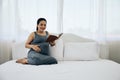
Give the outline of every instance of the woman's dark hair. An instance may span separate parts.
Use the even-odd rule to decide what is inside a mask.
[[[39,18],[37,21],[37,26],[41,21],[45,21],[47,24],[47,20],[44,18]],[[38,27],[36,27],[36,30],[38,30]]]

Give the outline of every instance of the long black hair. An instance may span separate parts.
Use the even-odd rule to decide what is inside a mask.
[[[47,24],[47,20],[44,18],[40,18],[37,20],[37,24],[38,26],[41,21],[45,21]],[[38,27],[36,27],[36,30],[38,30]]]

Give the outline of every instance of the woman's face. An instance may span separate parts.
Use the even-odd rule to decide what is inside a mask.
[[[36,26],[38,27],[38,31],[43,32],[46,28],[46,21],[40,21],[40,23]]]

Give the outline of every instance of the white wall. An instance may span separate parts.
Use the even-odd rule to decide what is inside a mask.
[[[119,63],[120,63],[120,40],[116,41],[108,41],[109,49],[109,59],[113,60]]]

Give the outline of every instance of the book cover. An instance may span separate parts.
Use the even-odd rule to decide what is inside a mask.
[[[54,35],[49,35],[49,36],[46,41],[47,42],[53,42],[58,39],[60,38],[60,37],[63,33],[59,34],[58,36]]]

